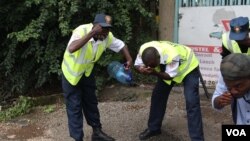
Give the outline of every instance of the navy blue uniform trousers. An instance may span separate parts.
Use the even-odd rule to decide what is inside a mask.
[[[199,69],[198,67],[192,71],[185,77],[183,81],[184,89],[184,94],[185,98],[187,115],[189,134],[192,141],[203,141],[204,139],[203,128],[201,111],[200,107],[199,88]],[[161,130],[162,122],[162,121],[164,117],[167,105],[168,98],[171,90],[174,84],[169,85],[165,83],[162,79],[158,79],[158,80],[152,93],[151,100],[151,104],[149,116],[148,125],[149,130],[153,131],[157,131]]]
[[[70,136],[76,140],[82,140],[84,135],[83,130],[83,114],[85,118],[88,125],[92,126],[94,128],[101,128],[100,117],[98,106],[98,103],[95,91],[96,89],[96,84],[94,74],[93,72],[89,77],[82,76],[82,77],[76,86],[71,85],[66,79],[63,75],[62,80],[62,86],[65,100],[66,108],[68,119],[68,124]]]

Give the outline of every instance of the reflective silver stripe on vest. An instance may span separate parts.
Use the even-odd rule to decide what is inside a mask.
[[[88,34],[87,33],[87,28],[84,28],[84,35]]]
[[[86,48],[88,45],[88,43],[86,44],[82,47],[80,57],[78,57],[78,60],[73,54],[69,54],[70,58],[75,62],[78,64],[87,64],[92,62],[92,60],[88,60],[84,59],[85,51],[86,53]],[[81,76],[85,71],[85,70],[81,72],[77,72],[77,73],[71,70],[70,66],[66,60],[63,60],[63,62],[66,67],[68,72],[72,75],[76,77]],[[84,35],[88,34],[87,33],[87,29],[85,27],[84,29]]]
[[[194,55],[194,51],[193,53],[192,49],[188,58],[189,59],[184,61],[188,61],[185,68],[181,71],[179,72],[178,73],[175,77],[180,76],[188,70],[191,62]],[[183,48],[185,48],[187,50],[184,46]]]
[[[70,69],[69,64],[65,61],[63,61],[63,62],[67,69],[67,72],[68,70],[70,74],[76,77],[81,76],[84,72],[85,71],[81,72],[77,72],[79,73],[74,72]]]
[[[225,33],[227,34],[226,39],[227,37],[227,46],[229,51],[234,52],[233,45],[232,47],[232,42],[229,37],[229,33]]]
[[[86,64],[92,62],[92,59],[87,60],[85,59],[84,58],[84,57],[88,43],[87,44],[83,46],[81,50],[82,50],[80,55],[81,56],[77,58],[72,54],[70,54],[71,59],[74,59],[72,60],[78,64]]]
[[[86,49],[88,45],[88,43],[87,43],[82,47],[80,57],[78,57],[78,59],[72,54],[70,54],[71,59],[74,59],[72,60],[78,64],[86,64],[91,62],[93,60],[85,60],[84,57],[86,50]],[[87,33],[87,28],[84,28],[84,35],[88,34]]]

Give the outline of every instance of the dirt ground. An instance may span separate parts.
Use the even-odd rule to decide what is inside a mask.
[[[108,134],[114,137],[118,141],[139,141],[138,134],[146,128],[150,103],[150,97],[153,86],[151,85],[142,85],[134,87],[116,85],[112,85],[106,87],[99,95],[99,105],[103,130]],[[54,112],[50,113],[44,112],[44,106],[37,106],[31,113],[0,124],[0,140],[3,141],[73,141],[69,136],[68,132],[65,108],[62,97],[57,95],[57,99],[55,103],[53,102],[55,108]],[[149,141],[190,141],[188,134],[187,127],[185,105],[182,87],[175,87],[170,95],[166,112],[162,127],[162,134],[156,137],[152,137]],[[220,112],[216,111],[211,108],[211,100],[206,97],[202,88],[200,90],[201,104],[203,119],[205,138],[206,141],[221,141],[221,124],[232,124],[231,115],[229,107]],[[84,132],[85,134],[84,141],[91,141],[91,127],[84,123]],[[55,101],[49,95],[45,101]],[[213,89],[208,89],[211,97]]]

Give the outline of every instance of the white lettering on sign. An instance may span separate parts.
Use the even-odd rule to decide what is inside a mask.
[[[244,129],[238,130],[240,129],[226,129],[226,131],[228,136],[234,135],[232,136],[246,136],[246,133]]]
[[[204,47],[197,47],[192,49],[196,52],[209,52],[208,48]]]

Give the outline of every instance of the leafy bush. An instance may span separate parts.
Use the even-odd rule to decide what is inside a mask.
[[[22,1],[8,0],[0,0],[0,41],[1,45],[0,52],[0,84],[0,101],[6,98],[4,93],[11,93],[11,98],[21,94],[25,95],[29,90],[39,88],[46,84],[53,85],[60,85],[57,80],[60,80],[61,70],[61,64],[64,51],[71,35],[72,30],[76,27],[81,24],[92,22],[96,13],[104,12],[110,14],[113,18],[113,26],[112,31],[115,36],[125,41],[128,46],[133,58],[134,58],[139,47],[143,42],[151,40],[152,39],[151,32],[156,29],[154,18],[154,12],[151,13],[150,4],[158,1],[138,0],[102,0],[102,3],[98,0],[87,0],[83,1],[75,0],[45,0],[26,0]],[[122,62],[124,58],[114,55],[110,52],[107,52],[100,61],[96,64],[97,72],[103,70],[108,63],[112,60],[119,58]],[[103,83],[105,83],[107,74],[99,72],[97,80],[98,87],[102,87]]]

